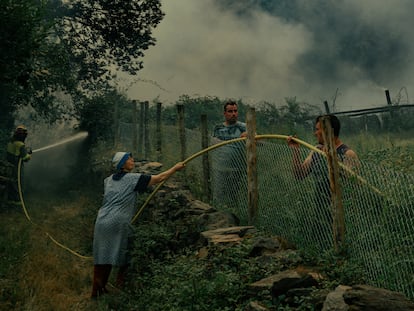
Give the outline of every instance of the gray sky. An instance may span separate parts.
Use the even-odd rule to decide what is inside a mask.
[[[255,11],[248,22],[235,15],[217,8],[213,0],[163,0],[163,9],[166,14],[164,19],[154,32],[158,43],[145,52],[144,69],[135,77],[125,78],[127,95],[132,99],[152,101],[157,96],[162,103],[175,102],[180,95],[186,94],[192,96],[217,96],[221,98],[240,98],[248,102],[267,101],[279,104],[284,104],[284,98],[296,96],[298,100],[321,106],[324,100],[333,101],[337,90],[336,105],[338,111],[376,106],[386,104],[384,93],[385,88],[390,89],[391,95],[395,97],[403,85],[410,92],[412,62],[406,64],[407,72],[401,72],[401,81],[392,80],[384,86],[369,80],[361,69],[351,64],[337,63],[340,70],[340,78],[329,85],[319,82],[308,74],[306,78],[295,64],[298,58],[318,44],[313,33],[302,24],[289,24],[276,17],[260,11]],[[393,0],[391,5],[386,0],[347,0],[347,9],[354,14],[359,14],[361,18],[388,31],[401,32],[406,31],[408,41],[413,23],[406,8],[414,6],[407,0]],[[335,49],[334,45],[326,48]]]

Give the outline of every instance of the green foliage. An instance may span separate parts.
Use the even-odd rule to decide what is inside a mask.
[[[309,120],[311,119],[311,123],[315,121],[310,118],[320,114],[320,110],[316,107],[308,104],[304,102],[299,102],[295,97],[285,98],[286,104],[280,107],[280,117],[279,122],[286,125],[288,133],[296,133],[297,129],[302,127],[306,125]]]
[[[371,163],[375,163],[379,165],[384,168],[395,170],[403,173],[410,174],[414,174],[414,145],[409,145],[405,146],[395,146],[390,148],[376,149],[372,149],[364,153],[364,158]]]
[[[27,104],[34,95],[30,85],[31,76],[37,74],[35,66],[35,61],[42,57],[41,53],[47,34],[49,27],[44,21],[44,17],[47,9],[37,1],[33,0],[21,0],[17,1],[0,1],[0,40],[2,44],[0,51],[0,109],[2,112],[0,118],[1,128],[5,130],[10,131],[13,126],[13,114],[19,105]]]
[[[214,120],[215,123],[219,123],[223,121],[223,106],[226,100],[221,100],[216,97],[211,97],[191,98],[186,95],[182,95],[177,102],[177,104],[184,105],[185,109],[185,123],[186,127],[192,129],[200,127],[200,118],[201,114],[205,114],[208,121]],[[244,118],[244,105],[240,102],[238,102],[239,117]]]
[[[366,276],[364,271],[360,263],[352,262],[349,257],[346,253],[346,248],[345,248],[338,252],[332,249],[324,252],[317,257],[312,259],[317,266],[321,267],[321,272],[327,276],[327,280],[331,285],[328,287],[333,288],[337,286],[337,285],[344,284],[351,286],[357,284],[364,284],[366,281]]]
[[[305,102],[300,102],[294,97],[290,98],[285,98],[285,105],[278,105],[274,103],[266,102],[260,102],[255,106],[256,114],[256,124],[258,133],[275,133],[304,134],[313,128],[308,124],[313,122],[314,116],[320,114],[320,110],[316,107]],[[187,95],[182,95],[176,104],[184,105],[185,127],[191,129],[199,128],[201,123],[200,118],[203,113],[207,116],[210,131],[212,131],[215,124],[223,123],[223,106],[226,101],[215,97],[198,97],[192,98]],[[177,118],[177,111],[176,106],[163,107],[162,115],[164,123],[175,125]],[[244,123],[249,106],[241,100],[238,101],[239,119]],[[151,116],[155,118],[155,106],[150,108]]]
[[[242,284],[240,284],[239,275],[233,272],[219,271],[209,274],[205,267],[194,258],[190,259],[181,257],[176,259],[175,264],[167,263],[162,265],[152,266],[152,268],[155,273],[148,281],[142,284],[145,288],[144,292],[138,292],[136,296],[140,300],[132,303],[140,308],[152,310],[230,310],[236,304],[241,291]],[[162,302],[158,297],[163,297]]]
[[[124,301],[130,301],[123,307],[128,310],[132,305],[139,309],[154,310],[241,310],[248,299],[247,285],[280,270],[281,266],[278,261],[270,261],[265,264],[254,257],[249,257],[252,245],[250,240],[245,240],[240,245],[209,247],[207,257],[200,259],[192,248],[183,246],[181,241],[176,232],[177,226],[164,221],[158,225],[146,222],[138,224],[135,229],[134,246],[132,252],[131,278],[128,296]],[[183,247],[177,248],[177,244]]]
[[[98,140],[113,140],[115,129],[115,105],[118,105],[118,110],[120,114],[120,120],[124,120],[126,115],[125,107],[131,106],[131,102],[123,95],[114,90],[111,90],[102,95],[94,97],[90,99],[86,99],[77,107],[78,111],[79,129],[89,132],[89,138],[93,144]],[[130,122],[132,120],[126,120]]]
[[[143,51],[155,44],[155,40],[152,36],[152,31],[161,21],[164,15],[161,9],[161,3],[157,0],[143,0],[115,1],[74,0],[62,3],[64,10],[60,22],[61,39],[70,47],[74,57],[78,58],[85,65],[80,73],[80,79],[85,80],[96,81],[102,77],[110,79],[109,66],[115,66],[120,70],[135,74],[142,68]]]
[[[158,0],[102,1],[47,1],[25,0],[11,1],[0,1],[0,39],[2,43],[0,54],[0,109],[2,113],[0,117],[1,130],[11,131],[14,121],[14,114],[19,107],[31,106],[38,115],[52,122],[73,117],[74,110],[86,113],[92,97],[102,96],[109,87],[110,81],[117,77],[111,73],[114,68],[134,74],[142,67],[143,51],[156,43],[151,31],[160,23],[164,15],[161,10],[161,4]],[[83,126],[94,127],[95,120],[87,121],[83,119]],[[83,102],[83,97],[89,97],[88,104]],[[93,130],[103,129],[98,127]]]
[[[164,107],[163,116],[163,120],[168,124],[176,124],[177,114],[177,110],[176,105],[184,105],[185,123],[185,127],[191,129],[200,128],[200,118],[202,114],[206,114],[209,124],[215,124],[223,122],[223,106],[226,101],[215,97],[195,97],[193,98],[187,95],[181,95],[175,106]],[[238,102],[239,120],[244,120],[247,107],[241,100],[236,102]]]

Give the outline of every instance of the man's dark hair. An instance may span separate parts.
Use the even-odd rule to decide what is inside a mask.
[[[316,118],[316,123],[320,121],[322,117],[327,117],[330,122],[331,126],[333,130],[334,136],[337,137],[339,136],[341,126],[340,123],[339,119],[334,115],[332,114],[328,114],[324,115],[321,115]]]
[[[232,105],[236,105],[237,107],[237,102],[234,100],[229,100],[225,102],[223,108],[224,108],[224,112],[226,111],[227,107],[227,106]]]

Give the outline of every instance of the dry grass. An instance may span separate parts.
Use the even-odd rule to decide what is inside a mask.
[[[24,310],[87,310],[90,303],[89,299],[91,279],[92,266],[91,262],[77,257],[69,253],[50,242],[46,236],[40,232],[33,230],[30,240],[31,248],[26,255],[20,267],[19,276],[19,286],[22,290],[21,294],[25,299]]]
[[[20,261],[12,267],[14,271],[9,271],[7,279],[2,281],[2,285],[15,287],[14,302],[10,303],[5,302],[2,307],[10,306],[10,310],[34,310],[38,311],[47,310],[105,310],[104,306],[90,299],[93,265],[91,260],[79,258],[56,244],[46,235],[46,231],[63,244],[71,248],[86,249],[90,242],[83,239],[91,239],[94,211],[85,214],[85,209],[92,206],[88,199],[80,198],[71,203],[55,203],[48,206],[42,200],[38,202],[32,201],[27,210],[36,214],[30,216],[37,225],[31,224],[20,211],[12,212],[2,215],[2,224],[6,226],[5,230],[18,230],[23,229],[28,230],[28,239],[25,252],[21,256]]]

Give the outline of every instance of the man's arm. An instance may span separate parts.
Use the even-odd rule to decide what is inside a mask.
[[[343,164],[349,168],[353,170],[357,169],[361,166],[360,165],[359,159],[357,155],[352,149],[348,149],[345,153],[344,155]]]
[[[312,156],[314,151],[311,151],[309,155],[307,157],[303,162],[301,162],[299,149],[299,144],[295,141],[293,140],[291,136],[289,136],[287,140],[288,144],[288,146],[292,149],[293,155],[293,171],[296,178],[301,179],[302,179],[309,175],[309,174],[311,170]]]
[[[238,123],[237,123],[239,127],[240,133],[241,131],[240,138],[247,137],[247,128],[245,123],[238,121]]]
[[[19,149],[21,160],[22,158],[22,161],[26,162],[30,160],[31,158],[31,153],[29,153],[27,148],[26,148],[24,144],[23,143],[20,147],[20,151]]]

